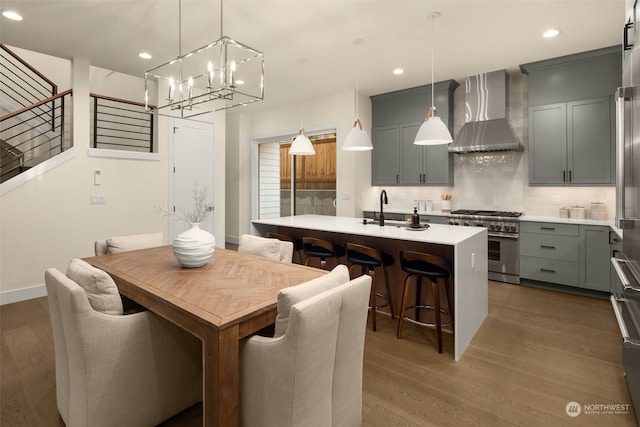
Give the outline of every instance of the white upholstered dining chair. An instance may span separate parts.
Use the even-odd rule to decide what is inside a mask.
[[[245,253],[291,263],[292,261],[294,250],[294,243],[287,241],[283,241],[273,238],[268,238],[246,234],[240,236],[238,252]]]
[[[202,400],[202,361],[201,344],[198,339],[149,311],[124,316],[115,284],[107,274],[80,260],[71,260],[66,275],[53,267],[45,271],[45,279],[53,331],[55,352],[57,407],[66,427],[99,426],[155,426]]]
[[[247,427],[340,426],[353,427],[362,425],[362,372],[364,345],[371,280],[371,276],[363,276],[349,281],[347,266],[340,265],[327,275],[300,285],[284,289],[278,297],[278,314],[275,337],[255,336],[243,343],[241,354],[241,425]]]
[[[156,232],[158,233],[139,234],[113,237],[103,240],[97,240],[94,244],[94,251],[96,256],[111,254],[154,247],[163,246],[164,244],[164,236],[162,232]]]

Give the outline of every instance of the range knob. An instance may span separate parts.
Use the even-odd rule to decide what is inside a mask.
[[[513,232],[517,232],[517,227],[514,225],[510,227],[510,231]]]
[[[453,221],[449,220],[448,223],[450,225],[454,225]]]
[[[469,226],[469,224],[470,223],[467,222],[463,223],[463,226]]]
[[[500,231],[502,228],[503,227],[499,224],[498,224],[495,226],[497,231]]]
[[[490,230],[495,230],[496,226],[493,224],[492,223],[489,227]]]
[[[485,227],[485,224],[483,223],[476,223],[476,225],[475,223],[476,227]]]
[[[455,221],[453,225],[457,225],[455,226],[459,225],[459,222],[456,221],[456,223]]]

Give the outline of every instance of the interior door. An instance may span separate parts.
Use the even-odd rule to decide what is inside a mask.
[[[192,120],[173,118],[169,121],[170,127],[169,196],[169,210],[175,212],[169,223],[170,242],[180,233],[188,229],[190,224],[179,219],[180,212],[194,210],[194,189],[196,182],[200,189],[207,189],[206,203],[210,212],[205,221],[200,224],[201,228],[213,234],[214,230],[214,158],[215,154],[214,135],[214,124]]]

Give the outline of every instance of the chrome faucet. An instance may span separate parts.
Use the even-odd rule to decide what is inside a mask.
[[[380,196],[380,208],[379,225],[381,226],[385,226],[384,222],[383,203],[388,205],[388,200],[386,190],[382,189]]]

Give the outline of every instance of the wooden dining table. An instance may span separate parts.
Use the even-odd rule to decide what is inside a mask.
[[[110,255],[83,258],[86,262],[107,272],[114,280],[121,294],[180,327],[201,339],[203,350],[203,420],[205,426],[238,426],[239,396],[240,340],[274,323],[276,316],[277,295],[280,290],[321,276],[327,272],[314,268],[267,259],[224,249],[216,248],[212,258],[206,265],[198,268],[182,268],[172,253],[171,245]]]

